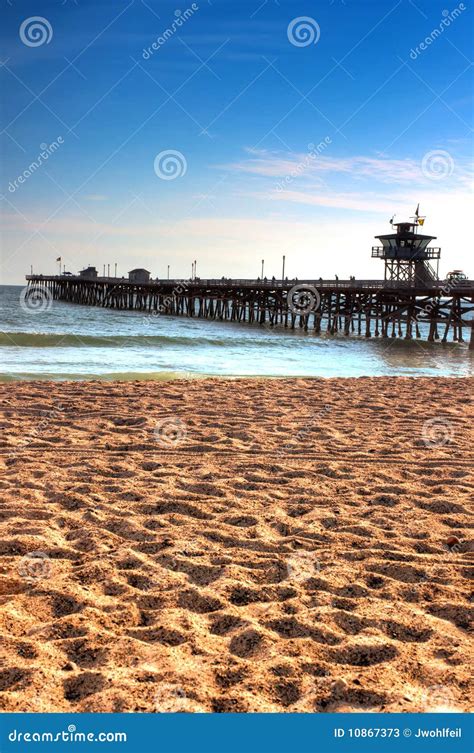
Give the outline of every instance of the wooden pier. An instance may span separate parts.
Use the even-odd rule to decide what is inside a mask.
[[[418,286],[408,282],[388,280],[267,280],[227,279],[161,280],[138,283],[125,279],[63,275],[50,276],[28,275],[27,296],[46,296],[55,301],[124,310],[140,311],[149,316],[167,315],[255,324],[269,327],[282,326],[286,328],[323,333],[388,338],[423,338],[429,341],[463,341],[468,338],[473,348],[474,281],[436,281]]]
[[[230,279],[150,280],[150,273],[144,269],[131,270],[129,279],[121,278],[98,277],[96,267],[87,267],[77,276],[67,274],[55,276],[29,275],[27,295],[44,295],[56,300],[85,305],[141,311],[149,315],[173,315],[289,328],[322,333],[388,338],[424,338],[429,341],[464,342],[466,332],[474,350],[474,281],[468,280],[460,270],[451,273],[445,281],[437,279],[441,248],[428,246],[436,237],[418,232],[425,224],[418,207],[411,222],[390,223],[392,232],[376,236],[381,245],[372,247],[372,258],[383,259],[386,277],[382,280],[322,280]]]

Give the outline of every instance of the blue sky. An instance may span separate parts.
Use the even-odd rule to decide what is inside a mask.
[[[466,3],[439,4],[430,0],[322,0],[318,3],[295,0],[202,0],[198,2],[113,2],[109,0],[57,0],[28,2],[1,0],[1,136],[2,282],[21,282],[29,268],[52,273],[59,254],[72,272],[87,264],[118,264],[119,274],[141,265],[160,275],[189,276],[193,259],[197,259],[199,276],[255,276],[264,257],[268,276],[280,274],[282,254],[286,254],[288,275],[378,277],[383,272],[369,254],[375,233],[386,232],[391,214],[403,219],[412,214],[418,201],[427,218],[425,227],[443,248],[442,272],[461,266],[474,277],[474,266],[468,249],[472,174],[472,13]],[[46,159],[38,160],[46,145],[52,145]]]

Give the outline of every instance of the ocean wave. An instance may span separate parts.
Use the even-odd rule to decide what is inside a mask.
[[[94,347],[107,348],[147,346],[151,347],[180,345],[189,347],[193,346],[197,347],[201,345],[214,346],[259,345],[259,340],[250,337],[230,338],[192,337],[168,335],[98,335],[100,336],[59,333],[0,332],[0,346],[7,347],[51,348],[70,347]]]

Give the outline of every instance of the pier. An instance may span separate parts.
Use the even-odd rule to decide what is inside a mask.
[[[385,279],[366,280],[280,279],[201,279],[196,277],[186,280],[150,279],[148,270],[138,269],[130,271],[129,278],[99,277],[95,267],[89,267],[78,274],[28,275],[26,296],[45,296],[52,300],[84,305],[138,311],[150,316],[166,315],[254,324],[269,327],[281,327],[336,335],[410,339],[423,338],[430,342],[437,341],[469,342],[474,350],[474,280],[468,280],[461,272],[451,273],[446,280],[439,280],[437,271],[441,250],[428,245],[435,237],[418,233],[418,226],[423,224],[417,210],[415,222],[392,224],[392,233],[376,236],[382,245],[372,246],[372,257],[384,260]]]
[[[423,333],[428,341],[463,341],[469,337],[473,348],[472,319],[474,312],[474,281],[463,281],[462,285],[451,285],[449,281],[437,281],[429,286],[415,287],[384,280],[332,280],[272,281],[240,279],[161,280],[135,284],[126,279],[102,278],[87,279],[79,276],[56,276],[28,275],[28,295],[46,295],[52,300],[84,305],[139,311],[150,316],[167,315],[256,324],[272,327],[277,326],[321,333],[383,337],[421,338]]]

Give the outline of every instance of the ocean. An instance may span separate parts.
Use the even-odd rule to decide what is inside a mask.
[[[164,316],[150,316],[145,313],[81,306],[54,301],[48,310],[29,308],[21,305],[22,286],[0,286],[0,342],[1,358],[0,377],[1,381],[33,379],[63,380],[68,379],[166,379],[176,377],[225,376],[298,377],[419,376],[466,376],[474,374],[474,353],[466,345],[431,343],[425,341],[385,340],[323,335],[243,324]]]

